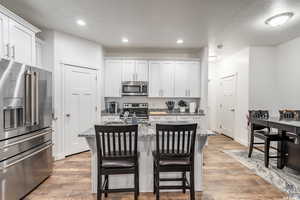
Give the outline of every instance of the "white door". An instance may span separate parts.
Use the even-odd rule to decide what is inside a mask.
[[[149,64],[149,97],[161,97],[161,86],[160,82],[162,78],[163,75],[161,73],[161,63],[157,61],[151,61]]]
[[[96,87],[97,83],[96,76],[96,70],[93,70],[76,67],[69,66],[65,65],[64,72],[64,128],[64,140],[65,154],[70,155],[84,151],[88,150],[88,146],[85,139],[77,136],[78,134],[93,128],[96,121],[96,115],[97,111],[96,106],[96,93],[97,95]]]
[[[162,92],[161,90],[162,96],[163,97],[174,97],[174,76],[175,66],[175,62],[169,61],[163,61],[161,65],[160,74],[161,80],[159,84],[161,84]]]
[[[200,81],[201,77],[201,73],[200,64],[199,62],[188,62],[188,78],[189,76],[188,81],[189,79],[188,84],[189,84],[188,89],[188,96],[194,98],[198,98],[201,96],[200,93],[200,86],[201,82]]]
[[[188,97],[189,79],[189,73],[190,75],[188,63],[183,61],[184,62],[176,62],[175,73],[175,97]]]
[[[35,34],[31,31],[25,27],[14,21],[10,19],[9,22],[9,39],[11,47],[10,49],[12,58],[19,62],[32,65],[32,64],[35,65]]]
[[[136,81],[148,81],[148,62],[143,60],[140,60],[136,61]]]
[[[105,65],[105,92],[105,97],[121,97],[121,91],[122,73],[123,61],[121,60],[106,60]]]
[[[125,60],[127,61],[123,61],[122,79],[122,81],[135,81],[136,79],[136,72],[135,74],[136,62],[133,60]]]
[[[8,35],[9,31],[8,22],[8,17],[0,13],[0,56],[8,58],[9,56],[9,44]]]
[[[234,131],[235,115],[236,95],[236,75],[231,76],[227,77],[221,79],[220,84],[220,95],[221,95],[219,99],[220,103],[219,105],[220,107],[220,121],[219,119],[220,124],[220,128],[223,133],[228,136],[232,138],[234,138]]]

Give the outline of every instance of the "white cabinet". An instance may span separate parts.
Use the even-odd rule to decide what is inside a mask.
[[[35,33],[29,29],[22,25],[11,19],[9,19],[9,37],[10,53],[10,57],[15,60],[19,62],[31,65],[35,65],[35,53],[36,55],[35,48]]]
[[[175,97],[192,97],[196,98],[200,97],[200,63],[198,62],[183,61],[181,62],[176,62],[175,73]]]
[[[177,117],[175,116],[171,116],[165,115],[167,116],[149,116],[149,121],[152,122],[163,122],[172,121],[176,121],[177,119]]]
[[[115,115],[110,115],[112,116],[109,115],[107,116],[103,116],[101,117],[101,121],[104,123],[114,121],[120,121],[120,117]]]
[[[175,62],[169,61],[153,61],[149,63],[149,97],[174,97],[174,74]]]
[[[8,30],[8,17],[1,13],[0,14],[0,56],[2,57],[9,58],[9,47]]]
[[[136,62],[133,60],[127,60],[123,61],[122,77],[122,81],[135,81],[136,73]]]
[[[36,65],[39,66],[44,66],[43,63],[44,65],[43,60],[43,54],[42,56],[43,50],[43,41],[39,39],[36,39],[36,48],[35,46],[36,52]]]
[[[148,81],[148,62],[143,60],[124,60],[123,69],[122,81]]]
[[[122,73],[123,61],[121,60],[106,60],[105,63],[105,87],[105,97],[121,97],[121,91]]]

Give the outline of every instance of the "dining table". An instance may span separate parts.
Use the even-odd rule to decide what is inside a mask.
[[[254,130],[254,126],[256,125],[260,125],[271,128],[272,129],[277,129],[279,135],[283,138],[288,138],[287,135],[289,133],[293,134],[294,140],[295,142],[290,142],[292,141],[286,139],[278,142],[277,145],[277,150],[278,148],[277,155],[278,156],[277,163],[277,168],[282,169],[286,166],[296,170],[300,172],[300,146],[299,142],[300,134],[300,121],[294,120],[288,120],[282,119],[279,117],[268,117],[266,118],[250,118],[251,128],[251,132],[255,131]]]

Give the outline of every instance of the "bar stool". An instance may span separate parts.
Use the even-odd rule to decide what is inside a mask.
[[[101,126],[95,125],[96,139],[97,148],[98,166],[98,172],[97,195],[97,200],[101,200],[102,196],[102,193],[105,193],[105,197],[107,197],[108,193],[117,192],[134,192],[134,199],[137,200],[139,193],[139,172],[137,144],[138,132],[138,125],[112,126]],[[113,189],[109,189],[109,175],[115,175],[118,174],[134,174],[134,188]],[[102,186],[102,176],[106,177]]]
[[[255,149],[259,151],[264,153],[264,157],[265,167],[269,168],[269,159],[272,158],[280,158],[277,156],[270,156],[270,152],[269,154],[270,149],[275,149],[278,153],[278,149],[271,146],[271,142],[277,141],[275,142],[283,141],[282,137],[276,132],[271,132],[270,128],[269,127],[253,124],[251,124],[251,132],[250,139],[249,152],[248,157],[250,158],[252,155],[253,149]],[[249,113],[249,117],[253,119],[253,118],[262,119],[268,119],[269,117],[269,112],[264,110],[250,110]],[[259,138],[265,142],[255,142],[255,138]],[[264,145],[264,150],[260,149],[258,145]]]
[[[280,120],[287,120],[296,121],[300,121],[300,110],[279,110],[280,118]],[[294,133],[287,132],[286,134],[288,138],[288,140],[295,143],[299,143],[299,136]]]
[[[193,200],[195,199],[194,168],[194,161],[195,141],[197,126],[197,124],[174,125],[166,124],[156,124],[156,151],[153,151],[154,162],[153,164],[154,188],[154,192],[156,195],[156,200],[160,200],[160,190],[173,189],[181,189],[185,193],[188,188],[190,191],[190,199]],[[182,178],[160,178],[160,172],[182,172]],[[170,181],[181,182],[181,185],[161,185],[159,184],[164,181]],[[190,178],[190,184],[186,177],[186,172],[189,172]]]

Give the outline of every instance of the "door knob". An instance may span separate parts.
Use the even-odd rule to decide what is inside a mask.
[[[70,117],[70,114],[66,114],[66,117]]]

